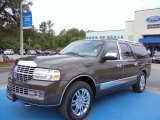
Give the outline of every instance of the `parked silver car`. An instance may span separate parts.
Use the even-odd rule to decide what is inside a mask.
[[[152,58],[152,62],[155,63],[160,63],[160,51],[156,52],[155,54]]]
[[[13,49],[7,49],[4,51],[4,55],[13,55],[14,53]]]

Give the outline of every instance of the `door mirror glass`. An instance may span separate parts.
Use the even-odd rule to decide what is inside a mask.
[[[110,56],[116,57],[117,59],[117,52],[112,52],[114,51],[110,52],[107,52],[105,55],[105,57]]]

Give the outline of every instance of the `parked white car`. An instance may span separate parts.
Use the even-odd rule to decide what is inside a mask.
[[[29,55],[36,55],[36,52],[33,50],[28,50],[27,53]]]
[[[26,51],[24,49],[23,51],[23,55],[26,55]],[[21,53],[19,49],[19,51],[19,56]]]
[[[4,51],[4,55],[13,55],[14,53],[13,49],[7,49]]]

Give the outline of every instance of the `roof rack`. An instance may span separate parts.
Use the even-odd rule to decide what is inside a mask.
[[[144,45],[143,44],[139,42],[132,41],[125,39],[121,39],[115,38],[113,39],[89,39],[92,40],[115,40],[124,42],[136,44],[140,45]],[[89,40],[88,38],[87,40]]]
[[[116,40],[127,42],[137,44],[139,44],[139,42],[132,41],[125,39],[118,39]]]

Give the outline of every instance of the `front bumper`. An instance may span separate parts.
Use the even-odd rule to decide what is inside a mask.
[[[44,81],[31,80],[24,84],[17,83],[14,79],[10,79],[9,77],[7,88],[7,96],[9,99],[13,101],[20,100],[23,102],[35,105],[42,106],[55,106],[60,105],[61,101],[62,94],[65,87],[67,83],[67,81],[60,81],[56,82]]]

